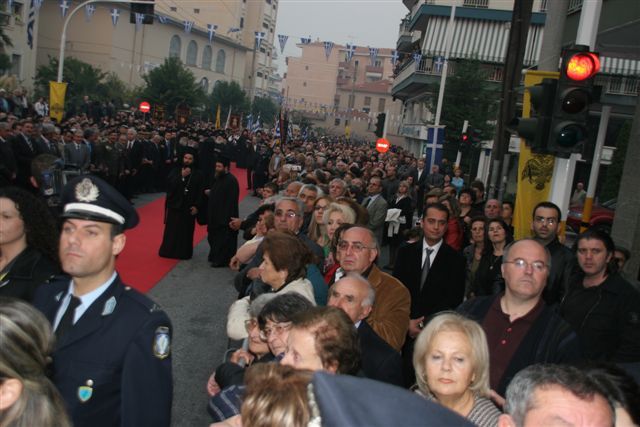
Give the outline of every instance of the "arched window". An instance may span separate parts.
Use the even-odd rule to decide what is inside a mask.
[[[197,56],[198,47],[196,42],[192,40],[192,41],[189,42],[187,49],[186,64],[192,66],[196,66]]]
[[[171,38],[170,42],[169,57],[175,57],[180,58],[181,52],[181,40],[179,36],[175,35]]]
[[[202,68],[208,70],[212,69],[211,68],[212,56],[212,51],[211,46],[205,46],[204,50],[203,51],[202,64]]]
[[[200,82],[200,84],[205,93],[208,93],[209,86],[209,82],[207,78],[205,77],[203,77]]]
[[[218,51],[217,56],[215,70],[218,73],[224,74],[225,66],[226,55],[224,49],[223,51],[222,49]]]

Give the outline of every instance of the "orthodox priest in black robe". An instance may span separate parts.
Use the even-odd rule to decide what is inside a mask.
[[[195,166],[195,152],[191,149],[183,154],[182,164],[172,170],[167,179],[167,193],[165,205],[165,226],[163,239],[159,252],[160,257],[178,259],[191,259],[193,252],[193,238],[195,226],[196,216],[203,202],[204,192],[204,180],[202,174]]]
[[[204,191],[206,195],[208,191],[208,240],[210,248],[208,259],[212,267],[227,267],[237,248],[237,238],[238,232],[229,227],[231,218],[239,218],[239,183],[230,171],[230,162],[227,157],[219,156],[216,161],[215,168],[215,173],[209,189]]]

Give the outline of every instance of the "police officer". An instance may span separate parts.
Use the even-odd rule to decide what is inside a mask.
[[[115,258],[125,247],[126,238],[123,231],[135,227],[139,220],[138,215],[129,202],[116,190],[101,179],[85,174],[69,182],[63,191],[63,222],[60,240],[59,252],[62,268],[70,277],[60,278],[40,287],[34,303],[51,321],[57,337],[56,347],[53,354],[53,380],[64,399],[75,426],[169,426],[172,407],[171,324],[167,315],[152,301],[123,283],[115,270]]]

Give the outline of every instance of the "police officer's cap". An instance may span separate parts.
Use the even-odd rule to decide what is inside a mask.
[[[125,230],[135,227],[139,221],[139,216],[129,201],[114,188],[100,178],[90,175],[82,175],[68,182],[63,191],[62,200],[64,207],[61,217],[90,220],[121,225]]]

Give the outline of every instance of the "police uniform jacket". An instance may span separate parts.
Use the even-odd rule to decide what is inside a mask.
[[[60,392],[76,427],[89,426],[152,426],[157,427],[170,425],[172,398],[172,372],[170,351],[171,325],[168,316],[148,298],[123,284],[117,275],[113,282],[102,295],[98,297],[56,345],[53,355],[53,368],[52,379]],[[38,288],[34,304],[53,323],[70,285],[69,278],[61,278]]]

